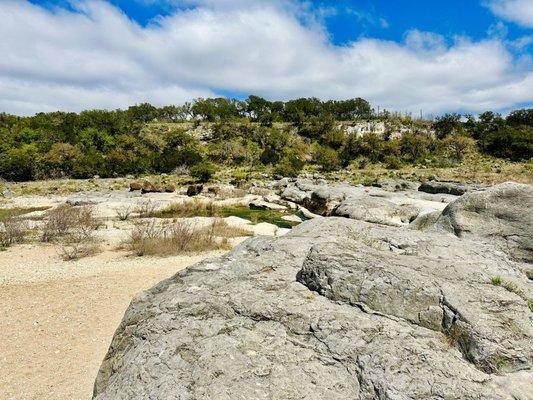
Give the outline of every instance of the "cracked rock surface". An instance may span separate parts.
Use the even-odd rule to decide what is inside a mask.
[[[508,184],[458,197],[422,231],[406,225],[376,224],[357,219],[334,217],[313,219],[302,224],[282,238],[251,238],[228,255],[192,266],[135,298],[117,331],[95,382],[94,399],[382,399],[391,400],[424,399],[533,399],[533,315],[527,300],[533,298],[532,281],[528,277],[530,250],[527,239],[533,234],[531,218],[516,218],[514,204],[530,204],[532,186]],[[472,228],[482,220],[490,228],[496,217],[505,233],[501,237],[489,230]],[[467,235],[449,227],[469,227]],[[531,208],[520,210],[531,217]],[[465,196],[473,196],[464,206]]]

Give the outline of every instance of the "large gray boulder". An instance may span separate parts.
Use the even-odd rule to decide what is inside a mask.
[[[98,374],[94,390],[94,399],[371,399],[533,399],[533,315],[527,300],[533,298],[532,283],[524,272],[524,264],[480,232],[460,237],[440,226],[424,231],[369,223],[353,219],[329,217],[305,222],[282,238],[250,238],[228,255],[196,264],[135,298],[127,311]],[[495,216],[480,209],[480,217],[490,225]],[[511,224],[505,229],[527,229],[526,218],[522,224]],[[516,196],[528,196],[528,191],[517,190]]]
[[[455,234],[460,237],[476,237],[483,238],[501,246],[512,257],[533,262],[533,186],[508,182],[493,187],[485,191],[468,193],[448,205],[444,210],[435,224],[435,229],[441,229]]]
[[[281,195],[281,198],[297,203],[315,214],[323,216],[339,216],[369,222],[395,226],[409,225],[419,214],[442,210],[447,203],[454,200],[455,196],[428,194],[409,189],[409,185],[398,184],[398,190],[393,191],[375,187],[354,186],[346,184],[336,184],[330,185],[315,183],[310,180],[297,180],[296,182],[289,184]]]

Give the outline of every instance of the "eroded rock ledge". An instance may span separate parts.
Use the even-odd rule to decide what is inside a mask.
[[[528,277],[531,257],[533,188],[527,185],[505,184],[480,192],[472,192],[460,197],[421,230],[338,217],[320,218],[304,223],[282,238],[251,238],[225,257],[206,261],[181,272],[134,299],[116,333],[95,384],[94,399],[529,399],[533,398],[533,314],[527,303],[533,297],[532,282]]]

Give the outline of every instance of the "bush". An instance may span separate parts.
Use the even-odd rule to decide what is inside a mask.
[[[81,157],[82,154],[78,147],[72,145],[67,143],[55,143],[47,153],[43,156],[43,166],[46,170],[45,176],[56,177],[67,177],[72,175],[73,169],[77,159]]]
[[[8,247],[14,244],[23,242],[28,232],[28,228],[27,221],[20,218],[14,215],[8,215],[7,217],[3,218],[0,224],[0,247]]]
[[[317,145],[315,148],[314,157],[315,162],[322,170],[327,172],[339,170],[341,167],[341,161],[339,156],[337,152],[330,147]]]
[[[46,221],[43,229],[42,240],[46,242],[59,242],[59,253],[64,260],[75,260],[95,253],[98,249],[94,235],[100,224],[94,214],[93,208],[89,206],[80,207],[76,207],[68,205],[62,205],[46,213]]]
[[[434,148],[434,144],[435,140],[427,134],[419,133],[404,133],[399,140],[400,151],[405,160],[412,162],[418,162],[428,157]]]
[[[481,148],[488,153],[499,157],[508,158],[512,160],[526,160],[533,157],[533,128],[523,126],[515,127],[505,126],[497,130],[488,132],[482,135],[480,139]]]
[[[165,256],[204,251],[227,249],[231,247],[227,239],[228,237],[247,236],[251,233],[238,228],[231,227],[222,220],[216,219],[207,227],[199,228],[186,221],[179,221],[168,226],[161,225],[160,221],[154,220],[139,224],[133,229],[126,244],[132,252],[138,256],[143,256],[147,255],[156,256]]]
[[[346,136],[344,132],[340,129],[332,129],[325,134],[322,139],[322,143],[336,150],[338,150],[343,146]]]
[[[137,206],[135,210],[139,215],[140,218],[149,218],[154,217],[157,213],[157,204],[150,200],[147,200],[142,202]]]
[[[215,167],[209,162],[205,161],[200,163],[193,166],[190,170],[191,176],[201,183],[206,183],[211,179],[215,172]]]
[[[434,124],[434,128],[438,139],[442,139],[451,134],[457,132],[461,127],[461,114],[444,114],[446,115],[437,118]]]
[[[36,178],[36,172],[39,168],[38,160],[39,162],[37,147],[33,144],[26,144],[19,148],[13,148],[0,155],[0,176],[7,180],[14,181],[28,181]]]
[[[274,174],[279,175],[286,177],[297,177],[303,168],[304,163],[296,157],[287,155],[282,158],[276,165],[274,169]]]
[[[123,205],[116,208],[115,211],[119,220],[124,221],[128,220],[130,216],[133,211],[133,207],[130,205]]]
[[[471,138],[461,135],[451,135],[442,140],[439,144],[441,152],[444,156],[458,161],[462,161],[467,154],[475,149],[475,141]]]
[[[368,133],[359,137],[353,134],[348,136],[341,150],[341,156],[345,164],[347,164],[359,156],[367,157],[370,161],[375,162],[381,161],[384,155],[384,151],[385,141],[381,137],[374,133]]]
[[[89,239],[98,228],[100,224],[94,215],[94,209],[90,206],[76,207],[66,204],[58,207],[47,212],[45,218],[46,218],[43,229],[42,238],[43,242],[50,242],[69,237],[74,237],[82,240]]]
[[[394,155],[389,155],[391,156],[386,156],[384,159],[385,164],[387,169],[394,169],[392,170],[400,169],[403,165],[402,161],[401,160],[398,156]]]

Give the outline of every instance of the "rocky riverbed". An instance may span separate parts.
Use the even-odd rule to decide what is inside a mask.
[[[533,399],[533,185],[506,183],[491,187],[455,187],[438,183],[423,187],[407,182],[383,182],[376,188],[356,187],[317,180],[281,180],[271,187],[276,191],[259,201],[293,209],[301,219],[309,219],[282,237],[259,237],[246,240],[229,254],[191,266],[136,297],[125,314],[100,369],[94,388],[94,399],[508,399]]]

